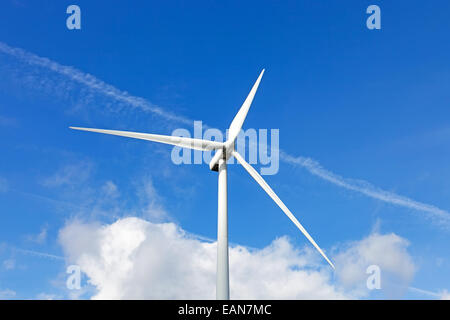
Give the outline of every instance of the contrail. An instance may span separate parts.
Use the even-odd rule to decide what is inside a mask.
[[[30,250],[22,249],[18,248],[14,248],[15,251],[20,252],[26,254],[28,254],[45,258],[48,258],[56,260],[64,260],[65,262],[65,258],[60,256],[55,255],[41,252]]]
[[[133,96],[126,92],[118,89],[91,75],[69,66],[65,66],[46,58],[38,56],[19,48],[11,47],[0,41],[0,52],[14,57],[28,64],[42,67],[68,78],[117,101],[145,111],[153,113],[167,120],[181,123],[191,125],[193,120],[170,113],[141,97]],[[302,167],[312,174],[335,185],[364,195],[384,202],[428,213],[431,219],[441,225],[450,226],[450,213],[435,206],[419,202],[414,200],[376,187],[366,181],[350,179],[342,177],[324,168],[316,161],[310,158],[292,156],[280,150],[280,160],[292,165]]]
[[[443,299],[445,295],[446,291],[438,292],[438,293],[427,290],[425,290],[413,287],[408,287],[408,288],[410,291],[425,295],[426,295],[440,299]]]
[[[409,198],[387,191],[381,189],[374,186],[368,182],[361,180],[347,179],[331,172],[322,167],[318,162],[310,158],[300,157],[294,157],[280,150],[280,159],[293,165],[303,167],[312,174],[340,187],[357,192],[361,193],[369,197],[396,205],[412,209],[425,212],[430,214],[430,218],[439,224],[447,226],[450,224],[450,213],[435,206],[419,202]]]
[[[32,53],[26,51],[20,48],[11,47],[0,41],[0,52],[14,57],[30,65],[42,67],[52,71],[60,75],[65,76],[71,80],[86,86],[92,90],[96,91],[115,100],[129,105],[136,108],[140,108],[141,110],[153,113],[167,120],[180,122],[187,124],[192,124],[192,120],[179,116],[173,114],[151,103],[144,98],[133,96],[125,91],[120,90],[113,86],[108,84],[92,75],[83,72],[70,66],[62,65],[47,58],[38,56]]]

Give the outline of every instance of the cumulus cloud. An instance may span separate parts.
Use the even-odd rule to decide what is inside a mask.
[[[92,298],[97,299],[215,299],[216,259],[216,243],[200,239],[186,232],[173,223],[153,223],[134,217],[118,219],[115,223],[105,225],[72,221],[60,230],[59,239],[69,263],[77,264],[86,275],[90,284],[96,288],[97,292]],[[230,247],[230,294],[235,299],[339,299],[358,298],[366,295],[356,290],[350,290],[333,280],[333,274],[328,265],[320,263],[320,258],[311,248],[299,249],[293,246],[287,237],[276,238],[270,245],[260,249],[250,249],[243,246],[235,245]],[[357,279],[344,275],[345,285],[353,285],[357,280],[365,284],[367,276],[364,272],[368,263],[377,263],[387,270],[395,271],[399,268],[405,268],[406,275],[399,275],[409,279],[412,274],[411,267],[411,259],[405,250],[404,239],[394,235],[372,235],[347,247],[339,255],[336,265],[339,271],[349,267],[358,274],[360,268],[363,272],[364,279]],[[377,250],[377,241],[382,241],[378,246],[384,250]],[[382,257],[386,253],[391,258]],[[369,253],[361,251],[367,249]]]
[[[369,292],[366,285],[368,276],[373,272],[367,272],[367,268],[372,265],[379,267],[381,283],[381,289],[387,298],[399,298],[408,289],[408,285],[412,280],[417,268],[407,250],[409,244],[407,240],[393,233],[389,234],[381,234],[374,232],[362,240],[353,242],[346,245],[333,257],[336,264],[336,274],[341,284],[350,291],[359,296],[367,296]]]
[[[151,223],[138,218],[121,219],[110,225],[86,224],[75,222],[69,224],[60,231],[59,239],[70,262],[78,264],[98,291],[93,298],[102,299],[142,299],[146,298],[173,299],[215,299],[216,243],[201,240],[187,233],[173,223]],[[330,284],[330,272],[325,270],[302,269],[307,263],[307,253],[295,249],[286,238],[279,238],[262,250],[253,250],[240,246],[230,247],[231,293],[235,299],[254,298],[300,298],[309,299],[313,298],[326,299],[333,298],[340,299],[348,297]]]

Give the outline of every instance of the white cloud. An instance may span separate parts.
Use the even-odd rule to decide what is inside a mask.
[[[67,165],[58,170],[55,174],[43,180],[42,185],[49,187],[57,187],[66,186],[70,187],[75,186],[81,184],[85,182],[89,179],[93,166],[91,162],[85,161],[80,161],[80,162],[72,164]]]
[[[428,214],[427,217],[429,218],[437,224],[447,228],[450,226],[450,213],[435,206],[419,202],[409,198],[387,191],[381,189],[363,180],[348,179],[334,173],[322,167],[319,162],[310,158],[302,157],[294,157],[280,150],[280,159],[295,166],[300,166],[302,167],[312,174],[320,178],[340,187],[363,194],[366,196],[388,203],[424,212]]]
[[[106,197],[113,198],[117,198],[120,194],[117,186],[114,182],[110,181],[106,181],[104,185],[103,185],[101,189],[103,193]]]
[[[93,298],[104,299],[215,299],[216,253],[216,243],[202,240],[187,233],[173,223],[151,223],[138,218],[131,217],[118,220],[110,225],[89,224],[76,221],[69,223],[60,231],[59,239],[69,263],[73,263],[79,265],[97,291]],[[360,274],[359,269],[363,270],[364,280],[344,275],[346,287],[335,282],[330,268],[325,264],[318,263],[320,257],[308,247],[302,250],[295,248],[286,237],[279,238],[263,249],[250,249],[239,245],[230,247],[230,277],[231,297],[237,299],[335,299],[358,298],[368,294],[348,287],[359,281],[365,285],[367,275],[364,274],[367,263],[378,263],[383,270],[389,271],[400,278],[409,280],[415,271],[406,249],[405,240],[395,235],[372,235],[367,238],[345,247],[335,260],[338,271],[348,267]]]
[[[152,112],[167,120],[176,121],[186,124],[192,124],[191,120],[172,114],[161,108],[153,105],[143,98],[132,96],[90,75],[68,66],[64,66],[48,59],[37,56],[18,48],[14,48],[0,42],[0,52],[14,57],[28,64],[45,68],[70,80],[81,84],[92,90],[105,95],[120,103],[127,104],[133,107]],[[291,164],[301,166],[316,176],[340,187],[360,193],[372,198],[392,204],[424,212],[435,221],[444,225],[448,225],[450,221],[450,216],[449,212],[428,204],[419,202],[378,188],[365,181],[344,178],[324,168],[315,160],[304,157],[294,157],[281,151],[281,160]],[[67,167],[46,180],[44,184],[51,186],[69,185],[75,181],[83,181],[83,177],[87,170],[73,170],[77,168]],[[147,216],[153,218],[164,217],[165,213],[164,208],[156,202],[149,200],[147,208]],[[398,274],[391,264],[385,262],[387,272],[401,277],[401,288],[413,273],[408,267],[402,276]],[[397,241],[391,236],[387,242],[394,247],[393,252],[404,254],[400,248],[406,248],[405,242]],[[148,200],[152,198],[152,184],[148,188]],[[362,256],[354,261],[365,261],[368,257]],[[2,184],[0,179],[0,192],[2,189]],[[250,252],[252,258],[255,252]],[[350,251],[348,257],[352,257]],[[409,262],[404,265],[410,266]]]
[[[169,217],[169,215],[161,203],[162,202],[161,198],[158,193],[154,186],[153,181],[150,177],[146,177],[142,185],[138,187],[138,195],[140,199],[141,203],[140,208],[143,217],[153,221],[159,222],[167,220]]]
[[[3,266],[5,270],[13,270],[15,268],[16,264],[14,259],[8,259],[3,261]]]
[[[450,300],[450,292],[448,290],[444,290],[440,292],[439,295],[441,300]]]
[[[53,294],[42,292],[43,293],[39,293],[36,297],[37,300],[56,300],[61,299],[61,297],[55,294]]]
[[[10,299],[15,297],[16,296],[16,292],[12,290],[8,289],[3,289],[5,290],[0,290],[0,299]]]
[[[86,224],[73,222],[60,231],[60,242],[70,262],[78,264],[98,291],[94,298],[131,299],[136,298],[215,299],[216,244],[200,240],[188,234],[172,223],[152,223],[136,218],[121,219],[110,225]],[[240,246],[230,247],[231,291],[232,297],[237,299],[250,298],[320,298],[324,299],[335,298],[339,299],[348,297],[329,283],[331,274],[326,270],[301,269],[307,264],[307,253],[295,249],[286,238],[279,238],[263,250],[251,250]]]
[[[381,273],[381,290],[387,298],[399,298],[408,289],[408,285],[412,280],[417,268],[407,250],[409,244],[407,240],[393,233],[384,235],[374,232],[362,240],[349,243],[334,256],[334,260],[336,264],[336,274],[341,284],[348,290],[359,296],[365,296],[369,295],[366,283],[369,274],[366,273],[367,268],[372,265],[379,266]]]
[[[43,68],[63,76],[60,82],[73,82],[78,83],[88,88],[93,91],[100,93],[112,99],[117,103],[123,103],[146,112],[150,112],[170,121],[175,121],[191,125],[192,121],[183,117],[174,114],[150,102],[143,98],[131,95],[127,92],[110,85],[90,74],[85,73],[73,67],[60,64],[47,58],[41,57],[19,48],[10,47],[6,43],[0,42],[0,52],[9,55],[26,63],[26,64]],[[89,95],[85,94],[84,98],[88,99]],[[40,82],[45,82],[45,77]],[[69,83],[65,87],[70,87]]]
[[[55,260],[65,260],[65,258],[63,257],[48,253],[31,250],[22,249],[18,248],[14,248],[14,250],[20,253],[27,254],[39,257],[52,259]]]
[[[239,246],[232,248],[230,254],[231,267],[231,293],[233,298],[244,299],[347,299],[352,297],[332,283],[332,270],[327,264],[320,266],[315,264],[318,257],[312,249],[299,250],[292,246],[287,237],[276,238],[269,246],[259,250],[252,250]]]
[[[414,287],[409,287],[408,289],[413,292],[421,295],[426,296],[437,299],[444,300],[450,300],[450,292],[449,294],[448,290],[441,290],[437,292],[422,289]]]
[[[34,242],[38,244],[42,244],[47,240],[48,226],[46,225],[42,227],[40,232],[38,234],[30,235],[29,235],[26,237],[28,241]]]

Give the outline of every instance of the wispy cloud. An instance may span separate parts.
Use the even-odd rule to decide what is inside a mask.
[[[428,296],[443,300],[450,300],[450,293],[446,290],[442,290],[438,292],[435,292],[418,288],[412,287],[407,288],[411,291],[419,294]]]
[[[65,166],[59,170],[53,175],[43,180],[42,183],[44,186],[51,187],[58,187],[70,185],[79,185],[85,183],[89,177],[91,173],[93,166],[91,162],[87,161],[82,161],[77,163],[71,164]]]
[[[396,205],[424,212],[430,214],[427,216],[437,223],[446,226],[450,225],[450,213],[435,206],[419,202],[409,198],[387,191],[381,189],[363,180],[348,179],[338,175],[322,167],[319,162],[307,157],[294,157],[280,150],[280,158],[284,161],[293,165],[302,167],[312,174],[337,186],[360,193],[372,198]]]
[[[138,194],[141,204],[142,210],[142,215],[152,221],[165,221],[169,219],[169,215],[162,204],[162,200],[155,187],[153,181],[151,177],[147,176],[141,184],[142,185],[139,189]]]
[[[42,292],[43,293],[39,293],[36,297],[37,300],[60,300],[63,298],[60,296],[55,294]]]
[[[61,256],[56,255],[43,252],[38,252],[38,251],[22,249],[18,248],[14,248],[14,251],[21,253],[35,256],[39,257],[52,259],[55,260],[65,260],[65,258]]]
[[[78,83],[83,85],[96,92],[111,98],[118,102],[126,104],[134,108],[138,108],[144,111],[150,112],[166,120],[192,125],[193,121],[187,118],[173,114],[160,107],[155,105],[143,98],[131,95],[127,91],[122,91],[89,74],[83,72],[73,67],[62,65],[47,58],[41,57],[19,48],[11,47],[0,41],[0,52],[14,57],[22,61],[27,64],[45,68]],[[387,203],[427,213],[427,217],[441,225],[447,227],[450,223],[450,213],[435,206],[420,202],[414,200],[388,191],[383,190],[365,181],[345,178],[330,171],[322,167],[317,161],[310,158],[299,156],[293,156],[281,150],[280,155],[280,159],[286,163],[296,166],[302,167],[312,174],[335,185]]]
[[[32,193],[16,190],[11,190],[23,196],[35,199],[56,207],[63,207],[61,208],[67,207],[73,209],[83,210],[87,208],[86,207],[77,203],[73,203],[57,199],[56,199],[38,194]]]
[[[46,241],[48,233],[48,225],[44,225],[38,234],[30,234],[26,236],[26,239],[31,242],[33,242],[37,244],[42,244]]]
[[[14,57],[30,65],[42,67],[52,71],[69,79],[85,86],[93,90],[111,98],[119,102],[124,103],[132,107],[141,109],[143,111],[153,113],[167,120],[180,122],[187,124],[192,124],[192,120],[179,116],[167,111],[143,98],[131,95],[128,92],[120,90],[112,85],[108,84],[92,75],[81,71],[73,67],[62,65],[47,58],[38,56],[19,48],[10,47],[6,43],[0,42],[0,52]]]
[[[8,259],[4,261],[3,262],[3,268],[6,270],[12,270],[14,269],[16,265],[16,261],[13,259]]]
[[[16,296],[16,292],[12,290],[8,289],[3,289],[5,290],[0,290],[0,299],[11,299],[15,297]]]

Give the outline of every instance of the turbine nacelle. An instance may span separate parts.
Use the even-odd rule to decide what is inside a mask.
[[[224,159],[224,155],[223,157],[224,151],[223,153],[224,148],[217,150],[215,154],[211,160],[209,164],[210,170],[218,172],[219,161],[220,159]]]
[[[215,154],[211,160],[209,164],[210,170],[218,172],[219,159],[223,159],[227,162],[233,155],[233,151],[235,151],[235,140],[233,141],[228,140],[224,143],[222,148],[217,150]]]

